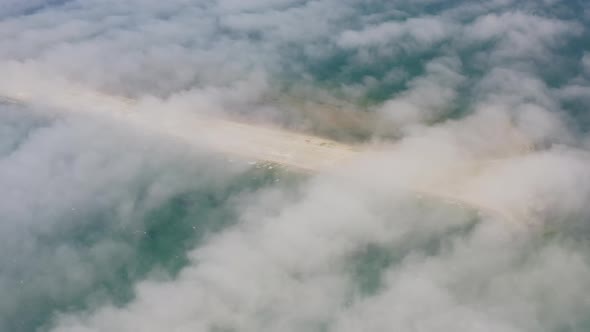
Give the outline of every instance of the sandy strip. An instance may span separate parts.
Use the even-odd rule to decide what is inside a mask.
[[[173,137],[197,146],[250,160],[270,162],[300,171],[311,172],[325,171],[331,167],[335,167],[356,159],[363,153],[376,148],[369,146],[353,146],[327,139],[275,128],[266,127],[224,119],[198,115],[193,113],[168,113],[144,111],[142,102],[103,94],[78,88],[56,91],[50,89],[33,91],[13,88],[6,84],[0,86],[0,97],[4,102],[40,105],[58,110],[75,112],[82,111],[115,117],[119,121],[128,121],[133,124],[149,130]],[[455,185],[425,184],[418,184],[406,188],[420,195],[425,195],[478,211],[483,214],[492,216],[507,221],[523,223],[524,216],[516,217],[516,214],[486,200],[467,193],[462,193]],[[448,183],[459,183],[466,179],[449,179]],[[461,173],[461,177],[469,177],[469,172]]]

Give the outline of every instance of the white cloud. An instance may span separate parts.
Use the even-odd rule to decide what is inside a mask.
[[[499,14],[490,14],[479,17],[471,24],[465,27],[465,37],[468,42],[495,42],[499,43],[490,56],[495,63],[513,59],[542,59],[548,55],[550,49],[558,47],[565,37],[581,33],[581,27],[575,23],[525,13],[516,11]]]
[[[0,5],[0,18],[4,17],[8,17],[14,15],[18,15],[25,14],[29,12],[33,12],[36,10],[42,9],[48,5],[46,0],[28,0],[24,1],[18,0],[5,0]]]
[[[220,328],[248,331],[295,331],[303,328],[314,329],[326,326],[332,331],[380,330],[386,327],[409,330],[413,327],[427,330],[434,326],[443,326],[447,329],[473,328],[511,331],[548,330],[583,319],[590,305],[582,290],[590,285],[590,266],[581,253],[566,246],[538,243],[536,231],[496,220],[485,220],[466,233],[451,231],[456,227],[469,225],[471,215],[464,211],[445,208],[416,209],[414,200],[397,191],[397,184],[407,180],[408,173],[422,174],[444,165],[445,152],[433,155],[438,145],[443,146],[454,141],[439,139],[434,145],[427,136],[420,145],[409,141],[397,152],[388,151],[385,159],[367,159],[364,167],[346,174],[352,181],[344,181],[339,177],[318,177],[307,186],[301,198],[295,201],[273,201],[280,206],[277,213],[268,214],[263,197],[257,204],[249,206],[246,220],[192,252],[193,264],[185,269],[177,280],[141,282],[137,289],[137,299],[124,308],[104,307],[89,315],[70,315],[61,317],[56,331],[104,331],[138,329],[149,331],[168,329],[184,331]],[[577,181],[587,177],[587,160],[554,151],[507,161],[483,174],[467,186],[473,193],[516,206],[539,199],[553,211],[579,211],[590,192],[590,183]],[[373,297],[359,291],[354,268],[359,262],[355,260],[370,244],[402,258],[386,265],[381,272],[383,283]],[[448,233],[439,249],[427,249],[419,244]],[[411,169],[410,155],[423,171]],[[570,195],[582,194],[578,199]]]
[[[387,22],[358,31],[346,31],[339,37],[338,44],[343,47],[348,48],[358,48],[374,46],[395,45],[403,45],[402,47],[412,50],[417,49],[422,50],[433,46],[450,37],[455,29],[454,25],[437,17],[421,17],[417,18],[411,18],[405,21],[399,21]]]
[[[250,1],[228,0],[220,0],[217,5],[224,11],[234,12],[262,10],[272,10],[278,7],[278,9],[291,6],[298,5],[305,3],[305,1],[297,0],[256,0]]]
[[[552,331],[584,322],[590,307],[585,291],[590,287],[590,266],[587,249],[574,240],[586,234],[590,191],[589,156],[571,146],[589,147],[590,138],[569,128],[562,100],[587,100],[587,81],[578,73],[562,86],[548,84],[538,61],[555,58],[563,41],[587,31],[574,21],[541,15],[548,4],[499,0],[482,4],[429,1],[304,1],[292,0],[220,1],[95,0],[67,2],[35,11],[34,15],[13,16],[39,7],[40,1],[4,1],[0,7],[0,87],[14,91],[33,87],[53,98],[68,97],[62,90],[77,85],[116,94],[136,96],[147,127],[181,122],[185,113],[238,114],[247,119],[287,117],[280,105],[266,105],[283,92],[282,80],[305,98],[360,100],[369,92],[382,89],[385,101],[354,106],[379,115],[372,135],[394,132],[401,140],[330,174],[320,174],[303,181],[294,192],[278,184],[264,191],[242,193],[228,204],[239,213],[235,223],[190,250],[190,261],[177,277],[149,278],[133,285],[135,296],[129,303],[89,305],[86,311],[68,311],[52,315],[53,331],[274,331],[348,331],[411,330]],[[2,251],[0,279],[0,316],[15,317],[28,297],[60,298],[88,292],[108,270],[137,257],[132,243],[107,237],[90,246],[76,246],[59,237],[93,225],[92,213],[113,213],[98,226],[110,229],[143,230],[142,214],[178,193],[193,189],[217,189],[233,182],[244,169],[238,162],[234,167],[161,136],[99,114],[62,114],[48,107],[29,108],[0,104],[0,247]],[[476,213],[437,198],[408,193],[402,189],[412,185],[428,185],[481,201],[490,207],[510,212],[510,221],[481,210],[481,220],[474,224]],[[465,115],[447,120],[448,113],[462,106]],[[589,56],[584,54],[580,66],[589,72]],[[21,276],[29,277],[27,290],[20,286]],[[317,83],[314,74],[329,67]],[[443,8],[426,14],[419,8]],[[556,238],[543,234],[555,230]]]
[[[25,308],[30,313],[41,315],[40,303],[47,301],[60,305],[95,291],[98,283],[107,279],[135,258],[137,234],[146,230],[145,215],[175,195],[200,186],[214,188],[221,186],[230,178],[241,172],[239,165],[219,167],[225,160],[180,146],[172,140],[159,138],[121,124],[117,125],[93,116],[55,116],[48,109],[28,110],[23,108],[7,109],[5,105],[0,105],[0,117],[4,124],[19,123],[21,127],[9,126],[15,130],[6,134],[13,139],[8,151],[3,149],[0,160],[0,184],[4,191],[0,203],[0,246],[3,252],[0,263],[7,268],[0,275],[0,287],[5,295],[0,302],[0,329],[29,328],[28,322],[18,321],[23,318]]]
[[[585,53],[582,59],[582,65],[585,72],[585,73],[590,75],[590,53]]]
[[[456,100],[457,94],[456,90],[465,78],[461,74],[461,64],[459,60],[454,58],[441,58],[432,61],[426,65],[426,72],[423,76],[413,79],[409,84],[409,89],[385,103],[378,111],[382,118],[386,121],[384,125],[389,126],[394,130],[408,126],[439,120],[451,110]],[[385,127],[385,131],[391,130]]]

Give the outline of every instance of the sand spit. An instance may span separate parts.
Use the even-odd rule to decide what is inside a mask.
[[[270,162],[295,170],[313,173],[322,172],[353,162],[365,154],[388,148],[383,146],[369,145],[357,146],[344,144],[333,140],[290,131],[279,128],[239,122],[218,117],[198,115],[192,112],[165,109],[166,102],[151,100],[135,100],[113,96],[77,87],[68,87],[68,89],[54,89],[50,87],[26,89],[8,84],[0,85],[0,100],[6,103],[14,103],[38,105],[62,112],[86,112],[114,118],[118,121],[125,121],[142,129],[165,135],[171,136],[200,148],[204,148],[252,161]],[[521,225],[528,225],[526,208],[518,211],[505,207],[502,202],[479,195],[462,187],[462,183],[467,183],[488,163],[480,163],[472,165],[466,165],[461,172],[455,172],[442,183],[410,183],[406,188],[421,196],[425,195],[446,201],[453,204],[476,210],[480,213]]]

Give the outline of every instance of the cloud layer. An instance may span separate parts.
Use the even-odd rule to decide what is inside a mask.
[[[338,136],[330,119],[352,118],[363,126],[362,139],[384,147],[332,172],[290,181],[288,174],[263,174],[243,162],[217,156],[175,139],[98,113],[63,112],[40,97],[30,106],[4,101],[0,104],[0,292],[0,330],[80,332],[101,331],[479,331],[586,331],[589,325],[590,251],[587,246],[590,190],[589,152],[590,58],[587,47],[590,6],[578,1],[489,1],[484,4],[458,1],[215,0],[35,1],[4,1],[0,6],[0,89],[21,93],[28,88],[56,98],[69,98],[58,93],[72,87],[138,99],[138,109],[152,125],[195,113],[236,117]],[[430,183],[513,213],[514,221],[403,189]],[[300,108],[313,109],[324,116],[310,116]]]

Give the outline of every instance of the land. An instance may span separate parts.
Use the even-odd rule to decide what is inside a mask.
[[[330,139],[284,129],[276,126],[242,122],[220,116],[204,115],[191,112],[179,112],[169,111],[163,116],[161,108],[167,105],[164,103],[118,97],[76,87],[70,87],[66,90],[38,89],[27,89],[5,85],[0,87],[0,97],[5,103],[36,104],[61,112],[85,112],[101,116],[112,117],[119,121],[125,121],[134,126],[160,134],[172,137],[200,148],[208,149],[253,162],[262,162],[279,165],[298,171],[311,173],[328,171],[354,161],[365,154],[385,147],[368,144],[352,145]],[[466,165],[460,175],[447,179],[444,184],[438,183],[413,183],[407,189],[420,196],[427,196],[475,210],[482,214],[489,215],[508,222],[522,221],[524,217],[493,202],[475,195],[468,191],[462,191],[458,185],[477,172],[485,163],[474,165]]]

